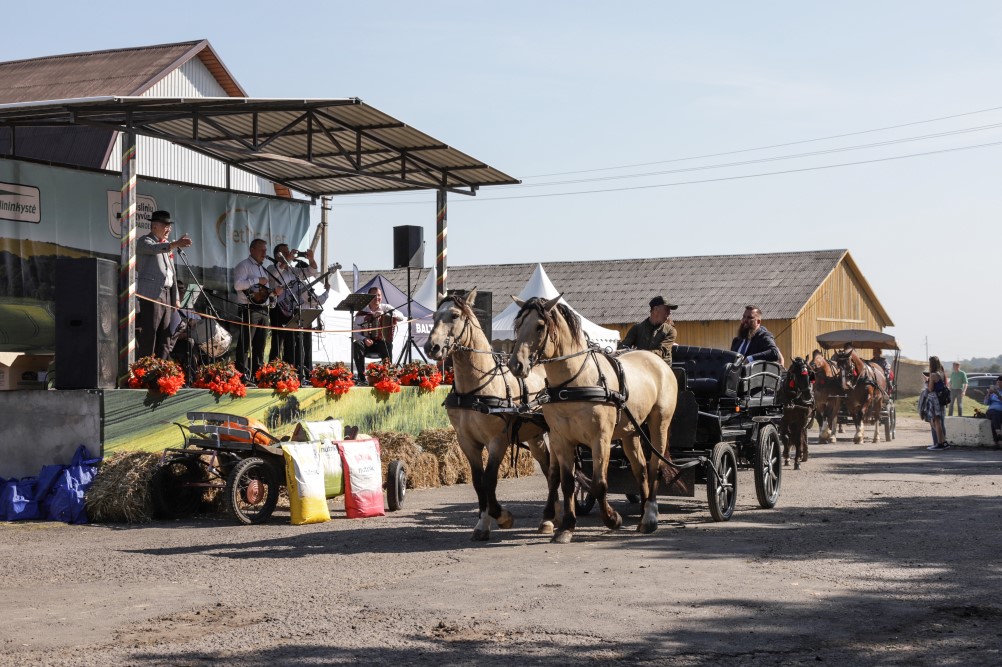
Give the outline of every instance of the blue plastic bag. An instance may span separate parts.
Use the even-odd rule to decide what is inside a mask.
[[[88,523],[85,508],[85,494],[97,472],[96,465],[101,459],[90,459],[85,445],[81,445],[77,450],[70,466],[52,465],[43,467],[40,474],[36,497],[38,501],[40,514],[46,519],[76,524]]]
[[[37,519],[41,517],[36,497],[37,479],[33,477],[26,477],[21,479],[11,479],[4,484],[0,493],[0,520],[13,521]]]

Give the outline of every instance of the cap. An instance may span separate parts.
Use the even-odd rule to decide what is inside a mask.
[[[161,222],[169,224],[173,224],[171,217],[169,212],[164,210],[154,211],[151,215],[151,222]]]
[[[664,298],[665,297],[659,295],[653,298],[649,303],[650,308],[653,308],[657,306],[667,306],[669,310],[674,310],[678,308],[678,305],[674,304],[667,303]]]

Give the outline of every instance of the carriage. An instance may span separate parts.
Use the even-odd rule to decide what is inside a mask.
[[[674,346],[672,367],[678,381],[679,393],[670,433],[671,464],[662,463],[659,474],[661,481],[660,492],[668,495],[694,497],[696,483],[705,484],[710,514],[716,522],[730,519],[736,504],[739,469],[753,469],[756,494],[759,505],[764,508],[774,508],[780,495],[782,467],[781,442],[777,426],[784,408],[776,402],[776,395],[785,371],[779,364],[771,362],[742,363],[741,354],[724,350],[691,346]],[[633,503],[639,499],[636,483],[623,449],[614,443],[608,470],[609,492],[625,494]],[[579,513],[588,513],[595,502],[590,493],[591,457],[589,448],[579,446],[577,454],[579,462],[576,504]]]
[[[190,412],[186,414],[190,425],[177,424],[184,435],[184,447],[165,449],[152,479],[151,492],[156,513],[163,518],[186,518],[200,511],[210,490],[222,492],[225,510],[241,524],[259,524],[268,521],[276,507],[281,489],[285,484],[285,463],[281,442],[254,421],[242,416],[208,412]],[[402,461],[394,460],[389,463],[385,488],[387,495],[387,506],[393,512],[403,506],[407,480],[406,471]]]
[[[884,429],[885,439],[888,443],[895,438],[896,422],[896,414],[895,401],[897,397],[897,384],[900,350],[893,336],[880,332],[865,330],[839,330],[819,335],[816,339],[826,359],[830,362],[832,353],[850,345],[857,350],[893,350],[893,357],[888,361],[891,373],[888,382],[889,387],[884,405],[880,412],[878,422]],[[851,423],[852,419],[846,407],[845,395],[837,396],[840,406],[837,419],[839,425]]]

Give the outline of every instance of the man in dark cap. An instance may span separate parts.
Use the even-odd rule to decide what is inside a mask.
[[[650,314],[648,318],[634,325],[620,343],[619,348],[632,348],[651,351],[662,357],[670,366],[672,362],[672,347],[678,335],[671,321],[671,311],[677,309],[678,305],[667,303],[663,296],[656,296],[649,302]]]
[[[192,241],[186,234],[176,241],[168,241],[173,225],[169,212],[161,210],[151,213],[151,232],[137,239],[136,248],[137,259],[136,280],[136,293],[143,299],[137,299],[136,338],[136,358],[154,355],[159,358],[166,359],[170,351],[171,332],[170,327],[172,307],[176,308],[180,306],[173,250],[192,246]]]
[[[760,309],[753,305],[748,305],[745,309],[739,328],[737,336],[732,340],[731,351],[743,355],[745,364],[755,361],[768,361],[783,364],[782,356],[772,334],[761,324],[762,314]]]

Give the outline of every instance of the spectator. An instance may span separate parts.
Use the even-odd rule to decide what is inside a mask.
[[[990,421],[992,433],[995,449],[1000,449],[1000,442],[1002,442],[1002,409],[1002,374],[997,379],[995,386],[989,388],[984,401],[985,405],[988,406],[987,415]]]
[[[933,444],[926,449],[933,450],[940,450],[947,449],[951,445],[946,439],[943,421],[943,406],[940,402],[939,395],[947,386],[947,378],[946,373],[938,357],[930,356],[926,395],[924,403],[923,417],[929,422],[933,431]]]
[[[961,370],[959,362],[954,362],[949,384],[952,394],[948,412],[948,416],[953,416],[954,406],[957,405],[957,416],[962,417],[962,401],[968,387],[968,378],[966,372]]]

